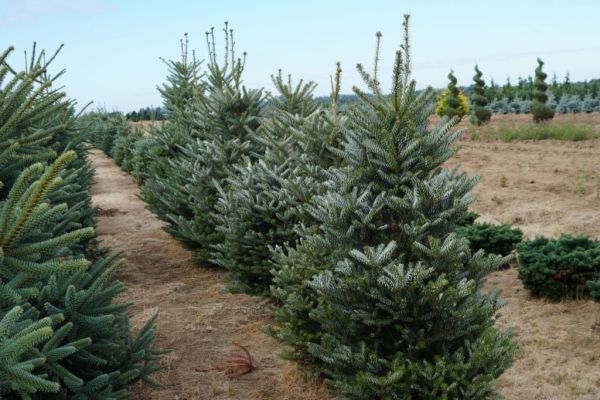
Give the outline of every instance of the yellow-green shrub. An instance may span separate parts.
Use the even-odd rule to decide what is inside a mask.
[[[447,101],[449,94],[449,90],[446,88],[439,98],[437,108],[436,106],[435,113],[439,116],[447,116]],[[461,117],[469,113],[470,111],[468,100],[465,94],[460,90],[457,97],[459,101],[459,105],[458,110]]]

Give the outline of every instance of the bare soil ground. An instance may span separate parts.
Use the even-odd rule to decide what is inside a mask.
[[[156,389],[142,387],[137,392],[137,399],[177,399],[181,400],[202,399],[256,399],[273,400],[328,399],[323,385],[315,382],[304,382],[294,364],[280,358],[281,346],[260,330],[268,321],[268,313],[264,301],[257,297],[227,294],[221,291],[227,279],[226,272],[193,266],[192,255],[162,229],[162,222],[147,210],[138,196],[139,190],[132,178],[118,168],[112,161],[96,149],[89,157],[97,171],[92,190],[93,203],[100,208],[97,230],[102,244],[116,250],[122,249],[129,264],[120,271],[118,278],[128,286],[127,298],[134,301],[132,324],[138,328],[155,313],[159,313],[156,345],[174,350],[166,358],[167,369],[156,375],[163,387]],[[236,350],[232,342],[245,346],[251,354],[255,368],[251,373],[230,380],[215,367],[227,362]]]
[[[157,376],[164,386],[158,389],[142,388],[136,397],[140,399],[329,399],[321,383],[304,382],[294,364],[280,359],[281,347],[260,329],[269,320],[265,303],[258,298],[221,293],[227,277],[223,271],[194,266],[190,254],[161,229],[162,223],[151,214],[137,197],[138,189],[133,180],[101,153],[95,150],[90,157],[96,169],[96,182],[93,188],[93,202],[103,210],[98,217],[98,233],[105,246],[124,250],[128,263],[119,276],[129,287],[127,297],[134,301],[133,324],[138,327],[155,312],[159,312],[157,345],[175,350],[167,357],[167,369]],[[499,223],[510,223],[522,229],[529,238],[537,235],[556,236],[562,233],[587,234],[600,239],[600,140],[577,142],[542,141],[509,143],[474,141],[465,136],[460,142],[459,154],[448,164],[461,163],[461,169],[482,177],[474,192],[476,200],[472,208],[481,214],[481,220]],[[589,301],[568,301],[557,303],[532,298],[523,288],[515,268],[491,274],[486,289],[498,288],[508,302],[498,321],[499,328],[514,330],[522,350],[514,365],[499,379],[498,389],[508,400],[600,400],[600,305]],[[249,374],[231,380],[213,368],[229,359],[233,341],[247,346],[257,368]],[[577,121],[600,127],[600,115],[557,115],[559,122]],[[529,115],[494,116],[494,121],[518,123],[531,120]],[[506,178],[506,188],[501,185],[502,175]]]
[[[481,215],[480,220],[495,223],[509,223],[521,229],[529,239],[539,235],[555,237],[562,233],[585,234],[600,239],[600,140],[576,142],[546,141],[495,142],[473,141],[465,134],[459,142],[460,151],[448,165],[461,164],[461,169],[472,175],[480,175],[480,181],[474,190],[475,202],[472,209]],[[514,365],[501,376],[496,386],[507,399],[564,400],[600,400],[600,304],[589,301],[566,301],[555,303],[531,297],[518,279],[517,268],[491,273],[486,287],[499,289],[507,303],[497,324],[499,328],[513,330],[522,349]],[[557,122],[572,122],[589,124],[596,129],[600,128],[600,114],[556,115]],[[531,115],[494,116],[494,123],[525,123],[531,120]],[[506,177],[506,187],[501,187],[502,176]],[[467,127],[463,120],[460,127]]]

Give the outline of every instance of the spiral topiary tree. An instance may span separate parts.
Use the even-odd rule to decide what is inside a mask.
[[[482,78],[482,73],[476,64],[475,69],[476,73],[473,78],[475,83],[473,87],[473,93],[471,97],[472,108],[472,113],[470,119],[471,123],[478,126],[484,124],[490,120],[491,116],[491,111],[487,108],[488,100],[485,95],[485,82]]]
[[[450,118],[456,117],[461,118],[469,112],[468,100],[464,94],[457,86],[457,80],[452,71],[447,75],[450,81],[446,89],[440,98],[437,106],[435,110],[436,114],[440,116],[446,116]]]
[[[542,59],[537,58],[538,66],[535,70],[535,79],[534,83],[535,89],[533,95],[534,98],[530,105],[530,110],[533,116],[534,122],[538,123],[554,118],[554,110],[546,104],[548,99],[547,91],[548,85],[544,82],[548,75],[542,71],[543,63]]]

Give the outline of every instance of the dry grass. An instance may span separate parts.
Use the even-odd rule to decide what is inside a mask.
[[[600,329],[598,325],[600,318],[600,304],[589,301],[567,301],[556,303],[541,299],[533,299],[518,281],[516,268],[493,273],[488,279],[487,288],[500,289],[507,304],[501,311],[502,315],[497,324],[500,329],[513,329],[521,348],[520,354],[514,365],[500,377],[497,386],[501,393],[508,399],[597,400],[599,396],[600,380]]]
[[[523,230],[530,239],[538,235],[557,236],[562,233],[585,234],[600,239],[600,139],[581,142],[568,142],[553,140],[505,143],[500,141],[477,141],[466,136],[459,142],[460,149],[457,155],[449,164],[461,163],[461,168],[471,174],[480,175],[481,179],[474,191],[476,200],[472,208],[481,214],[481,219],[488,222],[513,224]],[[498,328],[513,330],[521,347],[521,351],[514,365],[500,377],[497,387],[507,399],[558,400],[596,400],[600,398],[600,304],[589,301],[568,301],[556,303],[530,297],[518,279],[516,268],[490,274],[486,287],[500,289],[507,304],[501,311]],[[588,114],[556,116],[559,123],[572,122],[585,123],[597,130],[600,126],[600,113]],[[529,115],[513,116],[493,120],[491,127],[508,122],[528,122]],[[500,183],[503,176],[507,180],[504,188]],[[580,185],[584,188],[583,193],[577,189]]]

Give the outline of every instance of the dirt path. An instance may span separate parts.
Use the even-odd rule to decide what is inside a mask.
[[[97,230],[102,244],[116,250],[122,249],[129,265],[120,271],[119,277],[129,288],[126,297],[135,302],[132,319],[133,327],[140,327],[148,317],[159,311],[158,329],[156,345],[174,350],[166,359],[168,368],[156,376],[163,385],[160,389],[143,388],[137,391],[137,399],[259,399],[264,400],[327,399],[323,385],[303,382],[294,364],[280,359],[281,346],[260,330],[269,319],[261,298],[220,293],[227,278],[223,271],[194,266],[190,252],[184,249],[162,229],[162,222],[152,215],[138,197],[138,188],[133,180],[100,151],[94,150],[89,157],[97,173],[92,190],[93,203],[100,208]],[[231,380],[213,368],[228,360],[234,348],[231,342],[236,342],[248,348],[256,367],[253,372]]]

